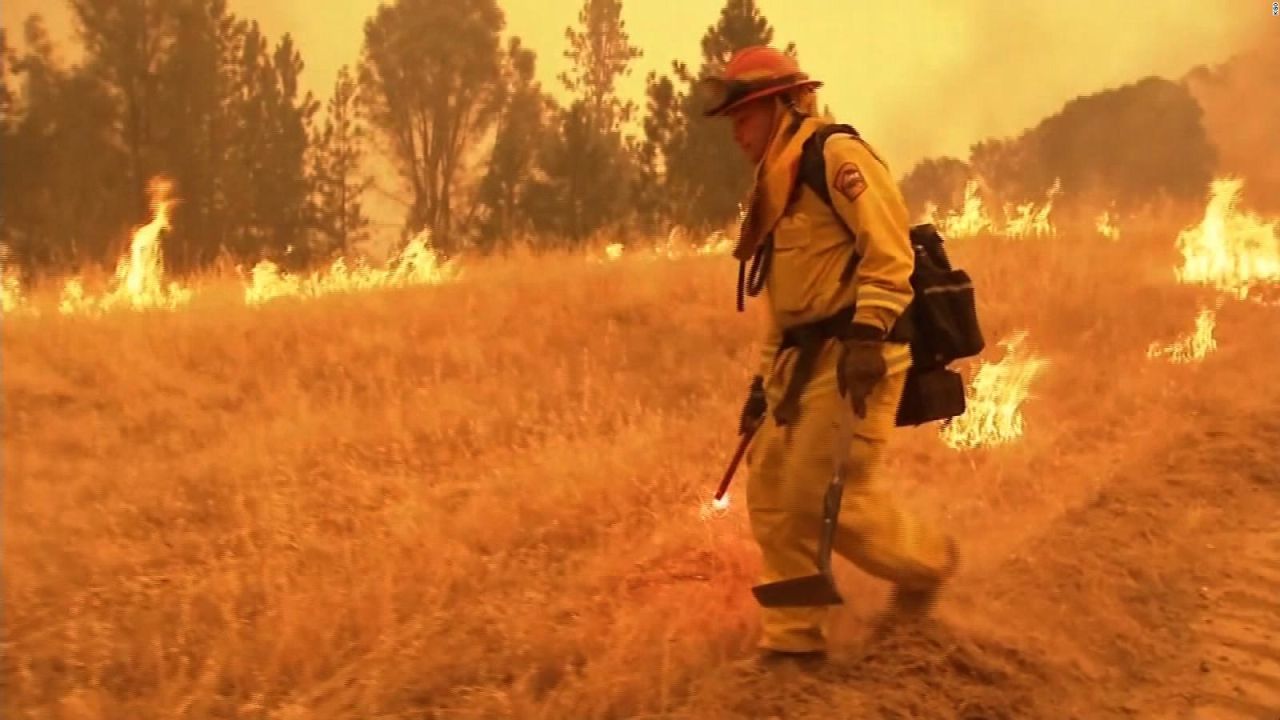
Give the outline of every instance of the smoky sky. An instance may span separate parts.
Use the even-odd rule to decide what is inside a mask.
[[[1280,21],[1270,15],[1270,2],[1247,0],[1047,2],[1040,0],[904,0],[890,4],[876,0],[760,0],[759,5],[776,29],[775,44],[797,43],[803,68],[826,83],[819,97],[840,120],[856,125],[885,155],[899,175],[924,156],[950,154],[965,157],[971,143],[986,137],[1013,135],[1054,111],[1071,98],[1155,74],[1177,79],[1195,65],[1218,63],[1268,34],[1280,42]],[[326,97],[339,67],[358,60],[364,19],[376,9],[379,0],[230,0],[233,11],[258,19],[271,37],[293,32],[307,63],[303,81],[317,96]],[[622,93],[643,105],[644,80],[649,70],[668,71],[672,60],[697,61],[700,36],[716,18],[724,0],[630,1],[624,3],[624,17],[633,42],[646,53],[620,85]],[[556,75],[564,69],[565,27],[574,23],[582,0],[499,0],[507,16],[507,34],[520,35],[538,54],[539,76],[548,89],[560,93]],[[59,42],[72,37],[65,3],[42,0],[8,0],[0,6],[0,19],[16,41],[23,17],[34,11],[42,12]]]

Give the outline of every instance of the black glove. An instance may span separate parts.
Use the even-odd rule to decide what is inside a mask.
[[[747,398],[742,409],[740,420],[739,433],[743,435],[749,432],[751,428],[763,418],[767,411],[767,401],[762,377],[758,375],[753,378]]]
[[[855,324],[841,340],[842,346],[837,368],[838,389],[841,395],[848,398],[856,416],[865,419],[867,412],[867,400],[875,386],[885,375],[887,370],[883,357],[883,346],[884,332],[872,326]]]

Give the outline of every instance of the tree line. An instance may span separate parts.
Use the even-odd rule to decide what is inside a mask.
[[[673,61],[666,71],[648,74],[642,108],[622,99],[616,87],[642,53],[632,42],[622,19],[622,0],[583,0],[574,26],[565,29],[566,72],[556,79],[558,96],[537,79],[537,55],[507,29],[499,0],[388,0],[365,22],[360,58],[340,71],[325,106],[299,87],[304,57],[290,35],[269,39],[255,20],[230,12],[226,0],[69,0],[82,60],[65,64],[38,15],[24,22],[20,52],[0,27],[0,240],[17,263],[35,271],[114,263],[134,226],[148,216],[146,188],[151,177],[163,174],[174,180],[180,200],[165,250],[168,269],[180,273],[202,270],[223,259],[247,265],[265,257],[292,268],[353,252],[372,231],[364,202],[372,185],[368,160],[375,151],[404,192],[403,238],[427,228],[445,253],[497,250],[518,239],[545,247],[575,247],[602,233],[623,240],[678,225],[699,234],[734,221],[749,183],[749,171],[722,122],[701,118],[692,91],[696,79],[747,45],[774,44],[774,29],[753,0],[727,0],[702,36],[696,64]],[[1200,199],[1217,162],[1197,104],[1184,83],[1152,78],[1078,99],[1019,136],[975,143],[967,159],[931,158],[919,162],[901,181],[915,213],[929,201],[942,209],[958,207],[966,179],[980,176],[998,203],[1038,202],[1054,180],[1061,180],[1061,206],[1134,208],[1156,196]]]
[[[557,78],[566,100],[558,102],[537,78],[537,56],[517,37],[504,37],[505,17],[498,0],[395,0],[382,5],[364,25],[359,61],[341,69],[325,106],[298,85],[305,59],[290,34],[270,39],[255,20],[232,13],[225,0],[69,0],[81,60],[67,64],[38,14],[25,20],[19,51],[7,28],[0,30],[0,152],[5,161],[0,192],[0,240],[17,263],[35,271],[114,262],[135,225],[148,216],[147,181],[163,173],[175,182],[179,201],[165,249],[167,266],[176,273],[198,271],[224,258],[241,264],[267,258],[295,267],[353,251],[371,230],[364,200],[372,183],[366,159],[377,149],[406,192],[404,236],[426,228],[444,252],[493,250],[519,238],[556,246],[579,245],[602,231],[626,237],[675,225],[703,231],[733,220],[749,175],[727,132],[697,114],[691,87],[701,71],[722,64],[738,47],[773,42],[773,29],[753,0],[728,0],[702,37],[699,68],[673,61],[669,72],[649,74],[644,108],[621,99],[616,86],[642,52],[632,43],[622,18],[622,0],[583,0],[576,24],[564,33],[569,70]]]
[[[1202,202],[1219,164],[1219,153],[1207,130],[1203,111],[1186,82],[1149,76],[1130,84],[1071,99],[1057,112],[1013,138],[988,138],[971,146],[968,159],[942,157],[922,159],[902,180],[902,188],[913,213],[921,213],[927,204],[943,209],[960,207],[967,181],[979,178],[985,198],[997,207],[1044,201],[1046,191],[1057,181],[1061,190],[1054,203],[1056,214],[1078,215],[1078,220],[1089,223],[1102,208],[1118,213],[1133,213],[1159,202]]]

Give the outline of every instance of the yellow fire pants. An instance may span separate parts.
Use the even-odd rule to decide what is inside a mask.
[[[898,372],[885,377],[870,394],[865,420],[854,417],[849,401],[839,395],[836,378],[839,342],[827,342],[800,401],[800,417],[790,426],[778,427],[771,413],[780,401],[795,362],[796,350],[785,350],[765,384],[770,411],[746,455],[749,471],[747,504],[753,533],[763,555],[762,584],[817,573],[816,555],[822,524],[823,497],[834,470],[832,443],[837,442],[838,422],[853,422],[853,435],[838,525],[833,544],[834,551],[868,573],[907,588],[924,588],[937,581],[947,559],[945,536],[928,527],[898,505],[881,471],[885,446],[894,423],[906,373]],[[828,614],[827,607],[762,608],[762,648],[795,653],[825,648]]]

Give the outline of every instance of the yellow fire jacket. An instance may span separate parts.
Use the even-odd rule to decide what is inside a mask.
[[[856,303],[854,321],[889,330],[914,297],[909,279],[914,267],[914,255],[909,238],[909,220],[905,202],[887,167],[865,141],[839,133],[828,139],[824,148],[828,186],[833,204],[829,206],[803,182],[797,199],[785,212],[773,229],[773,255],[762,296],[767,299],[766,328],[762,348],[760,375],[768,377],[776,356],[783,329],[828,317]],[[884,357],[889,373],[905,370],[911,365],[909,345],[885,342]],[[841,275],[854,252],[860,257],[851,282],[842,282]],[[795,159],[780,156],[780,163]],[[855,233],[852,238],[844,225]]]

